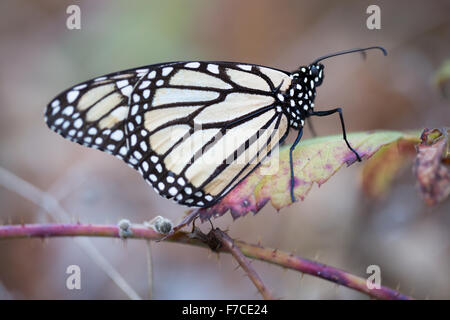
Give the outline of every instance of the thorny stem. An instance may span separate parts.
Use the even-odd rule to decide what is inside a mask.
[[[254,284],[257,288],[260,293],[265,300],[273,300],[274,298],[252,266],[248,260],[239,248],[239,247],[234,244],[234,240],[221,230],[217,228],[212,230],[217,239],[221,241],[222,246],[228,250],[247,274],[250,279]]]
[[[0,185],[20,195],[39,206],[41,210],[57,221],[65,220],[70,221],[72,216],[66,209],[62,207],[58,199],[61,195],[61,190],[68,190],[67,184],[60,184],[65,176],[50,189],[57,188],[59,197],[53,195],[48,192],[42,190],[5,169],[0,166]],[[141,298],[133,289],[122,276],[105,257],[92,243],[89,238],[77,237],[74,241],[101,270],[132,300],[141,300]],[[73,188],[76,184],[73,179],[69,179],[67,183]],[[73,166],[69,173],[73,173],[74,169]]]
[[[242,241],[234,241],[235,247],[239,248],[246,257],[264,261],[290,269],[294,270],[330,281],[356,290],[378,299],[413,299],[410,297],[402,294],[395,290],[382,286],[378,289],[369,289],[366,283],[366,279],[354,275],[339,269],[293,255],[293,254],[274,249],[263,247],[259,245],[249,244]],[[8,225],[0,226],[0,240],[21,238],[40,237],[87,236],[106,237],[114,237],[119,238],[119,228],[114,225],[67,224],[33,224],[31,225]],[[144,226],[137,225],[130,228],[132,233],[128,238],[154,240],[158,240],[163,236],[152,229]],[[188,232],[181,231],[166,239],[167,241],[205,247],[209,247],[205,243],[198,239],[190,237]],[[220,248],[220,252],[229,252],[228,249]]]

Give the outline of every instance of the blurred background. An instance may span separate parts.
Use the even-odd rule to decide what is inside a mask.
[[[434,84],[434,74],[450,55],[450,3],[446,1],[237,1],[105,1],[32,1],[4,0],[0,3],[0,166],[56,197],[69,214],[68,218],[54,218],[34,203],[0,185],[0,224],[63,222],[114,224],[124,217],[139,224],[160,214],[178,223],[186,209],[159,197],[136,172],[114,157],[64,140],[46,127],[42,116],[47,103],[62,90],[79,82],[122,69],[175,60],[222,60],[255,63],[291,71],[325,54],[351,48],[381,45],[389,51],[387,58],[373,50],[364,61],[357,53],[325,61],[325,81],[318,90],[316,110],[343,107],[347,128],[349,132],[378,129],[406,130],[449,125],[450,113],[449,102]],[[368,265],[380,265],[383,284],[420,299],[450,299],[450,202],[446,201],[433,208],[427,207],[420,199],[410,165],[402,174],[389,194],[380,200],[367,199],[360,188],[361,163],[341,170],[321,188],[315,186],[305,200],[277,213],[269,204],[255,216],[250,214],[234,222],[229,214],[214,221],[216,226],[229,229],[232,237],[292,252],[365,277]],[[0,240],[0,299],[124,299],[128,298],[72,238]],[[204,249],[169,243],[152,243],[154,274],[153,297],[159,299],[260,299],[255,288],[229,255],[216,256]],[[368,299],[364,294],[322,280],[256,261],[252,264],[277,297],[288,299]],[[147,298],[146,241],[90,238],[93,244],[141,297]],[[319,136],[340,133],[338,117],[315,119],[314,124]],[[66,290],[66,267],[73,264],[81,266],[82,290]],[[372,3],[381,7],[381,30],[369,30],[366,26],[367,8]],[[81,31],[66,28],[67,6],[77,4],[81,10]],[[200,228],[209,231],[207,222]]]

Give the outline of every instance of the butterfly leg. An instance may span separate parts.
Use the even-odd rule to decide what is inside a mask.
[[[294,190],[295,179],[293,165],[293,154],[292,156],[293,151],[298,143],[300,142],[303,132],[303,128],[304,127],[300,128],[299,132],[295,141],[290,148],[290,169],[291,173],[290,188],[291,201],[294,202],[295,202]]]
[[[354,150],[350,144],[347,139],[346,134],[345,126],[343,117],[342,110],[341,108],[337,108],[335,109],[324,111],[316,111],[310,114],[310,115],[319,116],[326,116],[331,115],[335,113],[339,113],[340,120],[342,128],[343,134],[343,138],[347,145],[350,150],[354,153],[356,157],[359,162],[361,161],[361,158],[359,154]]]

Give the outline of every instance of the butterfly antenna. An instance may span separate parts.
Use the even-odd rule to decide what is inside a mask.
[[[348,50],[342,51],[324,56],[321,57],[315,60],[312,64],[316,64],[321,61],[325,59],[341,55],[343,55],[356,52],[361,52],[364,58],[365,58],[366,52],[368,50],[377,49],[381,51],[382,51],[385,56],[387,55],[387,52],[383,47],[379,46],[373,46],[375,47],[361,48]]]

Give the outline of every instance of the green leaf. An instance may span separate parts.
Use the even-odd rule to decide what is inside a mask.
[[[292,204],[290,196],[290,181],[289,144],[280,148],[278,162],[278,169],[272,174],[267,174],[268,169],[267,164],[271,161],[267,161],[239,184],[218,203],[212,207],[199,210],[199,216],[203,219],[222,215],[229,211],[235,219],[250,212],[257,213],[269,201],[275,209],[279,210]],[[315,182],[319,187],[345,165],[349,166],[355,162],[356,158],[352,151],[348,149],[341,135],[322,137],[301,141],[293,153],[294,162],[295,184],[294,192],[296,199],[303,200]],[[415,143],[420,142],[418,133],[412,135],[396,131],[375,131],[373,132],[353,133],[348,136],[348,140],[363,159],[363,163],[373,155],[381,148],[402,140],[411,141]]]

